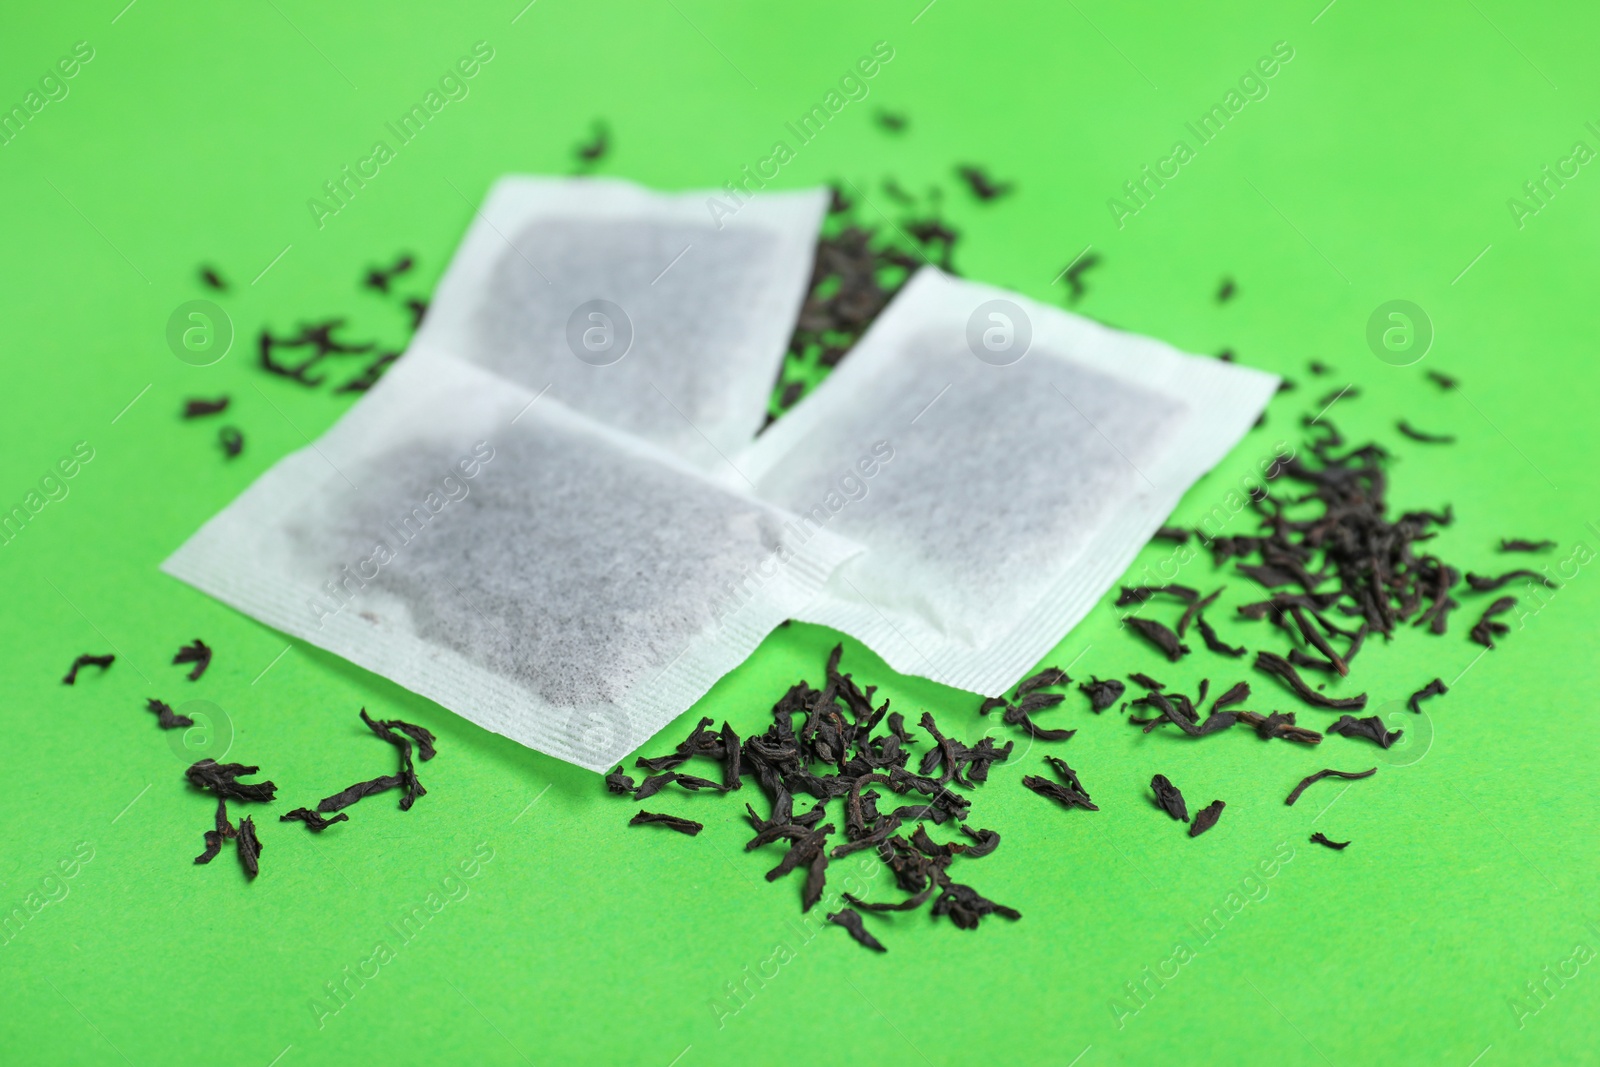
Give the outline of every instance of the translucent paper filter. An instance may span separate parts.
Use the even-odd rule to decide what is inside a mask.
[[[690,706],[818,591],[828,574],[855,549],[828,531],[811,531],[779,509],[717,484],[683,461],[470,364],[413,351],[323,438],[279,462],[168,559],[162,569],[279,630],[342,656],[499,733],[594,771],[607,769]]]
[[[799,516],[809,529],[835,532],[865,546],[796,617],[840,629],[866,642],[896,669],[988,695],[1001,695],[1058,644],[1126,568],[1191,485],[1241,440],[1276,389],[1276,376],[1180,352],[1159,341],[1124,333],[1011,293],[925,268],[906,286],[832,375],[736,460],[739,484],[754,484],[758,496]]]
[[[756,194],[731,217],[714,218],[705,193],[659,194],[620,180],[513,177],[497,181],[450,264],[419,335],[427,347],[456,355],[533,390],[549,387],[552,398],[603,423],[651,441],[705,469],[716,467],[755,438],[810,279],[819,227],[828,203],[827,190]]]

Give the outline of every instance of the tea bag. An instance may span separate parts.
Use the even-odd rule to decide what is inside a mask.
[[[833,531],[865,546],[866,552],[846,563],[797,618],[844,630],[867,643],[897,670],[992,696],[1001,695],[1042,659],[1124,571],[1190,486],[1241,440],[1276,389],[1274,375],[1184,354],[1160,342],[1114,330],[1015,294],[924,268],[904,288],[834,373],[734,462],[761,498],[797,514],[808,529]]]
[[[532,389],[523,389],[465,362],[414,351],[317,442],[279,462],[168,559],[162,569],[285,633],[327,649],[526,745],[596,771],[608,769],[692,704],[818,590],[826,576],[855,549],[829,532],[813,533],[774,507],[723,487],[661,449],[595,423]]]
[[[713,216],[706,193],[659,194],[620,180],[512,177],[496,182],[440,284],[419,336],[426,345],[468,360],[535,391],[548,385],[553,398],[590,417],[661,445],[706,470],[717,466],[752,440],[760,426],[810,278],[818,230],[829,200],[827,190],[755,194],[732,215]]]

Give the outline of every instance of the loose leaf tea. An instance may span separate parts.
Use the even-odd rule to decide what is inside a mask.
[[[1472,640],[1490,649],[1495,647],[1493,637],[1509,633],[1510,625],[1496,621],[1495,617],[1510,611],[1515,607],[1517,601],[1515,597],[1505,596],[1497,599],[1485,610],[1479,620],[1470,630],[1469,635]]]
[[[1071,678],[1060,668],[1048,667],[1017,684],[1015,691],[1018,697],[1027,694],[1037,689],[1062,687],[1071,684]]]
[[[1063,785],[1040,776],[1025,776],[1020,780],[1023,786],[1046,798],[1054,800],[1069,809],[1076,807],[1092,811],[1100,810],[1077,783],[1076,775],[1060,761],[1055,761],[1058,771],[1062,768],[1066,768],[1069,784]]]
[[[980,201],[987,202],[1003,197],[1013,191],[1015,182],[994,182],[982,168],[969,165],[957,167],[957,173]]]
[[[231,459],[239,456],[242,452],[244,442],[242,433],[236,427],[226,426],[218,430],[218,443],[227,458]]]
[[[1119,597],[1115,603],[1119,607],[1145,603],[1158,595],[1166,595],[1189,604],[1196,602],[1200,596],[1198,590],[1178,584],[1133,587],[1121,586]]]
[[[1087,287],[1083,280],[1083,275],[1100,264],[1102,258],[1097,254],[1091,252],[1080,256],[1065,268],[1062,274],[1062,279],[1069,288],[1068,302],[1075,305],[1086,293]]]
[[[103,671],[108,668],[116,658],[114,654],[97,655],[93,654],[83,654],[76,657],[71,667],[62,680],[65,685],[75,685],[80,669],[86,666],[93,666],[98,667]]]
[[[1446,694],[1449,690],[1440,678],[1435,679],[1414,693],[1408,698],[1407,705],[1412,712],[1421,714],[1420,702],[1425,699],[1429,699],[1433,697]]]
[[[933,916],[948,916],[957,927],[963,929],[975,929],[979,924],[981,919],[993,913],[1014,921],[1022,918],[1019,911],[983,897],[970,886],[952,883],[937,897],[931,909]]]
[[[331,818],[324,818],[321,814],[303,807],[294,809],[280,817],[280,821],[303,821],[309,830],[319,833],[335,823],[348,820],[349,816],[342,812]]]
[[[597,163],[606,156],[610,147],[610,136],[609,127],[602,121],[595,121],[591,140],[576,147],[575,154],[581,163],[591,165]]]
[[[316,810],[324,814],[339,811],[365,798],[403,785],[403,779],[397,775],[385,775],[369,780],[356,783],[339,792],[320,801]]]
[[[856,942],[874,951],[887,952],[886,947],[864,928],[863,921],[860,915],[852,909],[846,908],[838,912],[827,915],[827,921],[845,928]]]
[[[1455,435],[1438,435],[1425,432],[1412,427],[1408,421],[1400,420],[1397,424],[1397,430],[1409,439],[1423,443],[1438,444],[1453,444],[1456,440]]]
[[[1233,278],[1224,278],[1216,294],[1216,299],[1218,303],[1224,303],[1230,300],[1236,294],[1236,287]]]
[[[1036,740],[1049,741],[1063,741],[1072,737],[1076,730],[1041,728],[1032,721],[1031,714],[1058,706],[1065,700],[1065,694],[1040,692],[1041,689],[1068,685],[1072,681],[1061,668],[1047,668],[1019,682],[1011,699],[999,698],[986,698],[978,709],[980,715],[986,715],[999,708],[1005,708],[1002,720],[1006,725],[1019,725],[1026,734]],[[928,754],[924,761],[923,773],[929,773],[931,767],[937,765],[937,751]]]
[[[1437,370],[1426,370],[1424,374],[1444,391],[1456,390],[1459,384],[1457,379]]]
[[[744,805],[754,836],[745,844],[746,852],[781,844],[784,854],[765,877],[774,882],[797,870],[806,872],[799,898],[804,911],[823,900],[828,863],[856,854],[874,855],[891,870],[904,899],[873,904],[844,893],[845,901],[864,911],[911,911],[932,901],[931,912],[968,928],[992,913],[1016,919],[1017,913],[954,881],[951,864],[990,855],[1001,843],[998,832],[972,829],[968,822],[969,799],[959,791],[984,784],[991,766],[1010,758],[1013,742],[997,748],[990,736],[970,745],[943,731],[931,713],[921,714],[916,733],[885,702],[874,705],[872,686],[863,687],[841,667],[842,645],[829,653],[820,690],[801,680],[773,704],[771,726],[741,741],[728,723],[718,732],[703,718],[671,753],[638,759],[644,769],[664,768],[659,776],[681,786],[685,778],[726,793],[733,774],[754,779],[770,806],[765,817],[751,804]],[[1070,682],[1064,671],[1046,667],[1018,685],[1017,703],[999,699],[998,706],[1014,710],[1053,705],[1061,696],[1042,690]],[[1075,806],[1092,805],[1071,767],[1051,759]],[[723,784],[685,774],[680,768],[693,760],[722,768]],[[929,825],[958,829],[962,837],[940,843],[929,832]],[[620,766],[607,778],[607,791],[628,795],[620,786]],[[816,798],[809,811],[797,815],[796,796]],[[842,807],[841,820],[825,819],[828,804]],[[649,778],[633,794],[636,800],[653,779]],[[907,800],[891,808],[889,795]]]
[[[1177,725],[1188,737],[1199,738],[1232,727],[1239,717],[1234,713],[1217,711],[1215,707],[1203,722],[1198,721],[1198,706],[1204,702],[1209,681],[1202,680],[1197,698],[1192,700],[1186,694],[1152,691],[1144,697],[1131,702],[1130,706],[1154,708],[1160,712],[1159,716],[1149,719],[1130,718],[1129,722],[1143,727],[1145,734],[1166,723]]]
[[[1191,838],[1196,837],[1215,826],[1219,819],[1226,805],[1223,800],[1215,800],[1196,813],[1188,832]]]
[[[606,785],[609,791],[615,794],[626,795],[632,795],[636,788],[634,780],[623,771],[623,767],[619,764],[614,770],[605,776]]]
[[[197,637],[191,644],[180,648],[172,661],[173,665],[194,664],[193,668],[188,675],[190,681],[197,681],[209,666],[212,658],[212,649]]]
[[[1213,604],[1224,590],[1220,588],[1207,596],[1195,600],[1188,605],[1180,618],[1176,631],[1178,638],[1183,637],[1192,621],[1199,617],[1205,608]]]
[[[240,820],[236,840],[236,851],[249,878],[253,880],[259,874],[259,859],[262,847],[256,835],[253,818],[247,816]]]
[[[1317,843],[1334,850],[1342,850],[1348,846],[1351,842],[1350,841],[1340,842],[1335,842],[1329,839],[1321,832],[1315,832],[1309,837],[1312,842]]]
[[[371,389],[381,378],[388,368],[400,355],[400,351],[389,351],[378,354],[359,376],[341,385],[335,392],[342,393],[363,393]],[[408,300],[408,305],[415,302]]]
[[[1516,569],[1495,577],[1481,576],[1469,571],[1466,576],[1467,585],[1475,592],[1495,591],[1518,579],[1526,579],[1531,582],[1537,582],[1549,588],[1556,589],[1560,587],[1546,576],[1529,569]]]
[[[1501,539],[1498,550],[1504,553],[1516,552],[1533,553],[1546,551],[1557,546],[1557,541],[1547,539],[1536,541],[1521,539]]]
[[[853,205],[835,185],[824,234],[818,239],[810,283],[785,358],[801,366],[813,362],[824,369],[837,366],[925,257],[900,246],[898,228],[876,227],[856,219]]]
[[[172,708],[164,702],[154,698],[147,698],[147,709],[158,716],[158,722],[161,728],[165,729],[186,728],[194,725],[193,719],[187,716],[176,714]]]
[[[259,337],[258,354],[261,368],[269,373],[292,380],[307,387],[315,387],[325,381],[325,376],[312,378],[309,372],[326,357],[367,353],[375,347],[375,343],[355,344],[334,338],[334,332],[343,329],[345,319],[335,318],[316,323],[303,324],[298,334],[288,337],[278,337],[264,329]],[[310,348],[310,352],[302,362],[292,367],[275,359],[273,353],[280,348],[295,349]]]
[[[235,838],[237,833],[227,816],[226,799],[219,796],[215,817],[215,828],[204,832],[205,850],[193,861],[198,865],[207,864],[219,854],[223,841]]]
[[[276,786],[270,781],[258,783],[244,783],[237,780],[240,776],[252,776],[259,773],[259,767],[245,765],[240,763],[220,764],[209,758],[204,758],[191,765],[185,773],[190,782],[199,788],[211,790],[220,797],[245,801],[270,802],[275,798]]]
[[[412,741],[416,740],[421,760],[427,761],[435,755],[433,734],[423,728],[397,720],[381,721],[373,720],[362,707],[359,714],[363,722],[373,733],[396,747],[399,757],[399,777],[403,791],[399,805],[402,810],[409,810],[415,801],[427,793],[415,774],[412,758]]]
[[[1196,626],[1208,650],[1235,658],[1243,657],[1249,651],[1243,647],[1230,646],[1223,642],[1212,627],[1202,615],[1196,617]]]
[[[1125,685],[1120,681],[1114,679],[1102,680],[1092,677],[1089,682],[1080,684],[1079,689],[1089,697],[1092,712],[1099,713],[1112,706],[1125,693]]]
[[[1306,788],[1315,783],[1329,777],[1335,777],[1354,780],[1366,778],[1375,774],[1377,767],[1361,772],[1345,772],[1333,769],[1326,769],[1313,773],[1302,780],[1286,798],[1285,804],[1292,806]]]
[[[207,266],[200,269],[200,276],[202,281],[207,287],[217,291],[227,291],[228,285],[214,268]]]
[[[1328,732],[1354,738],[1363,738],[1372,741],[1385,749],[1390,748],[1403,734],[1404,730],[1388,731],[1380,717],[1374,716],[1358,719],[1347,714],[1341,716],[1339,720],[1327,728]]]
[[[190,399],[186,401],[183,416],[186,420],[220,413],[226,410],[230,403],[230,398],[225,395],[214,400],[198,399]]]
[[[1250,699],[1251,689],[1247,682],[1239,682],[1215,698],[1211,710],[1215,712]]]
[[[629,822],[629,826],[650,825],[661,825],[689,836],[696,836],[703,828],[703,824],[694,821],[660,813],[653,813],[640,810]]]
[[[1302,679],[1295,667],[1282,657],[1264,650],[1259,651],[1254,665],[1256,669],[1279,678],[1297,695],[1308,704],[1336,710],[1359,710],[1365,707],[1367,700],[1366,694],[1360,694],[1354,697],[1335,699],[1327,697],[1313,689]]]
[[[364,285],[381,293],[388,294],[395,278],[410,271],[414,266],[414,260],[410,255],[402,254],[390,268],[373,268],[369,270],[363,280]]]
[[[1295,713],[1280,714],[1276,711],[1265,717],[1255,712],[1241,711],[1237,716],[1238,720],[1254,727],[1261,739],[1278,739],[1305,744],[1319,744],[1323,736],[1315,731],[1296,726]]]
[[[1133,630],[1165,654],[1169,660],[1175,662],[1189,652],[1189,647],[1181,643],[1176,633],[1159,622],[1130,615],[1125,621]]]
[[[1278,673],[1303,696],[1288,672],[1297,666],[1346,667],[1368,634],[1392,635],[1400,623],[1410,620],[1443,634],[1449,612],[1456,604],[1449,591],[1460,581],[1460,572],[1416,547],[1452,521],[1451,512],[1413,511],[1391,519],[1386,504],[1388,453],[1374,444],[1335,452],[1345,444],[1342,434],[1323,416],[1301,455],[1275,462],[1266,473],[1269,480],[1287,480],[1309,487],[1309,492],[1295,499],[1264,492],[1257,494],[1253,505],[1262,518],[1262,535],[1218,537],[1210,542],[1214,561],[1243,560],[1239,569],[1272,590],[1298,587],[1299,592],[1277,591],[1269,600],[1239,609],[1244,618],[1269,621],[1297,643],[1304,643],[1323,655],[1320,664],[1298,649],[1287,659],[1275,655],[1257,667]],[[1354,617],[1361,625],[1353,632],[1332,622],[1334,612]],[[1350,647],[1329,657],[1333,639],[1347,640]],[[1321,511],[1301,517],[1308,505]],[[1320,639],[1311,641],[1312,623]]]
[[[1157,805],[1175,820],[1189,822],[1188,811],[1181,791],[1164,775],[1156,774],[1151,780],[1151,788],[1155,795]]]

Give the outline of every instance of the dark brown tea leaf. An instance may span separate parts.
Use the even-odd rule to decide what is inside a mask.
[[[1346,772],[1333,769],[1323,769],[1308,776],[1301,781],[1288,796],[1285,801],[1285,805],[1293,805],[1307,787],[1328,777],[1335,777],[1354,780],[1370,777],[1376,773],[1377,767],[1361,772]]]
[[[187,400],[182,415],[186,420],[220,413],[226,410],[230,403],[230,398],[225,395],[213,400],[200,399],[196,398]]]
[[[399,787],[403,784],[400,775],[385,775],[370,780],[356,783],[339,792],[320,801],[317,810],[324,814],[339,811],[369,796]]]
[[[629,826],[652,825],[660,825],[689,836],[696,836],[704,827],[701,823],[661,813],[653,813],[640,810],[629,822]]]
[[[281,816],[279,821],[301,821],[305,823],[309,830],[319,833],[335,823],[348,820],[349,816],[342,812],[331,818],[325,818],[316,812],[302,807],[293,810]]]
[[[275,785],[270,781],[259,783],[241,783],[236,780],[241,776],[259,774],[259,768],[238,763],[220,764],[209,758],[205,758],[190,766],[185,773],[190,782],[198,788],[211,790],[220,797],[255,802],[269,802],[275,799]]]
[[[1092,712],[1099,713],[1115,704],[1125,691],[1123,682],[1113,679],[1101,680],[1093,676],[1090,681],[1079,685],[1079,689],[1089,697]]]
[[[1420,714],[1421,710],[1420,704],[1422,700],[1446,694],[1449,688],[1438,677],[1414,693],[1408,698],[1407,705],[1412,712]]]
[[[197,637],[191,644],[181,647],[172,661],[173,665],[194,664],[193,668],[188,675],[189,680],[197,681],[209,666],[212,658],[212,649]]]
[[[1387,750],[1404,734],[1403,730],[1390,732],[1385,727],[1382,719],[1378,716],[1370,716],[1359,720],[1345,713],[1337,722],[1327,728],[1329,733],[1334,733],[1349,737],[1370,740]]]
[[[1188,833],[1191,838],[1196,837],[1213,827],[1218,821],[1226,805],[1223,800],[1215,800],[1196,813]]]
[[[1156,798],[1157,805],[1175,820],[1189,822],[1189,817],[1182,792],[1164,775],[1157,774],[1152,778],[1151,786]]]
[[[240,821],[236,841],[236,851],[249,878],[253,880],[259,874],[259,858],[262,851],[262,847],[256,835],[253,818],[247,816]]]
[[[92,654],[82,654],[75,659],[71,667],[62,680],[65,685],[75,685],[78,673],[84,666],[95,666],[105,670],[115,661],[115,654],[96,655]]]
[[[176,714],[170,706],[156,698],[147,698],[147,710],[157,714],[159,726],[164,729],[186,728],[195,725],[191,717]]]
[[[856,942],[874,951],[887,952],[886,947],[864,928],[863,921],[860,915],[852,909],[846,908],[838,912],[827,915],[827,921],[845,928]]]

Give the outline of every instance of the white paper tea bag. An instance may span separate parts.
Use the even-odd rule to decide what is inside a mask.
[[[752,440],[760,426],[810,278],[818,231],[829,200],[827,190],[756,194],[730,217],[712,218],[705,193],[659,194],[620,180],[511,177],[496,182],[440,284],[418,337],[425,345],[469,360],[536,391],[550,385],[551,396],[585,415],[668,448],[703,469],[713,469]]]
[[[814,534],[775,508],[723,487],[658,447],[616,432],[470,364],[413,352],[316,443],[281,460],[169,558],[162,569],[270,625],[348,659],[525,745],[594,770],[606,770],[692,704],[815,593],[830,572],[855,549],[827,531]]]
[[[1125,569],[1191,485],[1241,440],[1276,389],[1275,376],[1210,359],[1187,356],[1158,341],[1124,333],[1014,294],[924,268],[910,281],[833,374],[734,462],[760,497],[797,514],[809,529],[830,530],[866,546],[796,618],[835,627],[864,641],[896,669],[987,695],[1001,695],[1063,638]]]

